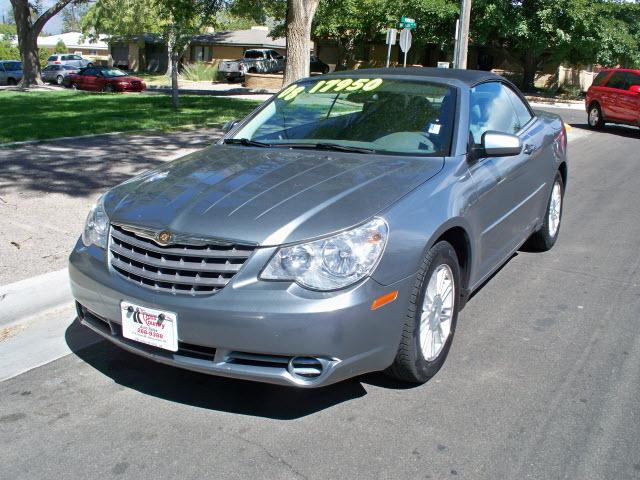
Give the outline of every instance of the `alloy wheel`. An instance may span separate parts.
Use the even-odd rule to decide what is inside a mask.
[[[420,345],[422,354],[425,360],[429,362],[434,361],[441,353],[451,333],[453,309],[454,311],[455,286],[454,277],[450,267],[446,264],[440,264],[433,272],[426,287],[420,319]]]
[[[554,237],[558,230],[560,223],[562,200],[562,192],[560,183],[556,181],[554,184],[549,205],[548,216],[548,232],[550,237]]]

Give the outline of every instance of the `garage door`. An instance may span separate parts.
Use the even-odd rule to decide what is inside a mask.
[[[114,66],[121,68],[128,69],[128,65],[129,61],[128,58],[128,54],[129,50],[128,45],[124,44],[117,44],[111,46],[111,54],[113,61]]]

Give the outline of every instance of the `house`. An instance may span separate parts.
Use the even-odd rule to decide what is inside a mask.
[[[224,59],[232,59],[241,58],[247,49],[260,48],[274,49],[283,54],[286,52],[286,38],[270,38],[268,27],[257,26],[247,30],[227,31],[194,35],[181,59],[182,63],[203,62],[213,62]],[[153,34],[144,34],[125,40],[113,37],[109,42],[110,52],[114,66],[140,71],[165,72],[167,68],[168,57],[167,46],[163,39]]]
[[[87,57],[109,56],[109,47],[104,36],[92,41],[86,36],[79,32],[69,32],[50,36],[39,36],[37,42],[39,48],[49,48],[54,49],[61,40],[64,44],[69,52],[81,55]],[[11,42],[16,45],[18,44],[17,38]]]

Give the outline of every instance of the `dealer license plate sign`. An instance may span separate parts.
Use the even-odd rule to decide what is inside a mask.
[[[121,306],[122,331],[125,338],[175,352],[178,348],[177,325],[177,314],[170,312],[157,310],[122,301]]]

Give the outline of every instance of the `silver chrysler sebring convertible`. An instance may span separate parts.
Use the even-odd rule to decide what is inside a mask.
[[[558,236],[567,176],[566,131],[559,117],[533,111],[518,90],[504,78],[485,72],[421,68],[350,71],[301,80],[285,88],[243,120],[229,123],[224,137],[214,145],[126,181],[105,193],[89,213],[84,230],[70,258],[70,277],[81,323],[124,349],[162,363],[211,374],[302,387],[319,387],[367,372],[384,370],[401,381],[424,383],[440,369],[449,351],[459,314],[469,296],[525,243],[530,250],[550,250]]]

